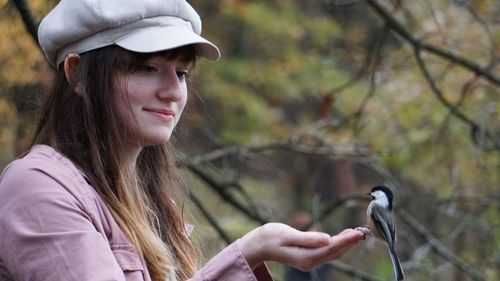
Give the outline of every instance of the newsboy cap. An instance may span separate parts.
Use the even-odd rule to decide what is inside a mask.
[[[71,53],[76,53],[80,54],[88,51],[115,44],[127,50],[143,53],[148,53],[166,50],[193,44],[200,56],[216,61],[221,55],[216,45],[201,37],[201,19],[194,9],[184,0],[61,0],[51,12],[44,18],[40,24],[38,32],[39,43],[50,63],[56,67]]]

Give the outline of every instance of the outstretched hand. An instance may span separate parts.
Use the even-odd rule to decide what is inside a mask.
[[[244,236],[238,241],[240,249],[251,267],[254,268],[264,261],[276,261],[298,269],[304,271],[310,271],[317,266],[340,257],[348,250],[358,242],[364,239],[365,234],[369,233],[368,229],[364,227],[359,227],[355,229],[346,229],[334,236],[319,232],[305,232],[297,230],[287,225],[279,223],[269,223],[253,230]]]

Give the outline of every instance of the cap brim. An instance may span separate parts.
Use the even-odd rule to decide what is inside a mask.
[[[220,51],[214,44],[193,32],[185,28],[174,26],[154,26],[152,27],[144,28],[128,34],[124,37],[116,41],[115,44],[125,49],[136,52],[145,53],[149,53],[163,51],[189,45],[194,45],[199,55],[210,60],[218,60],[220,57]]]

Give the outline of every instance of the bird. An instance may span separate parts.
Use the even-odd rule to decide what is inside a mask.
[[[373,187],[368,194],[372,199],[367,208],[367,220],[371,233],[375,237],[381,240],[387,244],[392,262],[396,278],[397,281],[404,280],[404,274],[395,248],[396,240],[396,232],[393,211],[393,195],[392,190],[385,186],[380,185]]]

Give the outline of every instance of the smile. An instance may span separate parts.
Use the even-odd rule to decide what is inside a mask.
[[[170,121],[174,119],[175,115],[175,114],[173,111],[164,109],[144,109],[144,111],[145,111],[161,119],[161,120]]]

